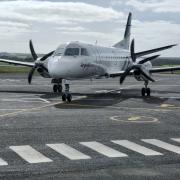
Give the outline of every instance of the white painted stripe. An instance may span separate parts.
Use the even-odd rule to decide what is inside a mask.
[[[17,98],[19,99],[15,98],[12,98],[8,99],[1,99],[1,101],[10,102],[36,102],[45,103],[43,102],[48,103],[50,102],[45,100],[46,99],[38,98]]]
[[[104,155],[108,157],[125,157],[129,156],[125,154],[111,148],[98,142],[94,141],[90,142],[81,142],[79,143],[93,150],[98,152],[99,153]]]
[[[24,145],[22,146],[10,146],[10,150],[11,149],[15,152],[21,157],[25,160],[30,163],[37,163],[48,162],[52,162],[52,160],[48,158],[39,152],[35,150],[35,149],[28,145]]]
[[[180,138],[171,138],[173,141],[180,142]]]
[[[0,159],[0,166],[5,166],[9,164],[1,158]]]
[[[167,143],[157,139],[143,139],[141,140],[147,143],[151,144],[164,149],[175,153],[180,154],[180,147]]]
[[[120,145],[126,148],[134,151],[144,155],[147,156],[163,155],[163,154],[153,150],[137,144],[133,142],[126,140],[113,140],[112,142],[116,144]]]
[[[72,160],[76,160],[87,159],[91,159],[91,157],[84,154],[79,151],[78,151],[75,149],[63,143],[59,144],[47,144],[47,146],[51,148],[57,152],[63,155],[69,159]]]

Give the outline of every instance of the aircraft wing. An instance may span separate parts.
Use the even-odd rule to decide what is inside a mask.
[[[158,68],[154,68],[150,69],[150,73],[154,73],[163,72],[170,72],[180,70],[180,66],[173,66],[175,67],[170,67]]]
[[[148,71],[151,73],[167,72],[171,72],[180,70],[180,66],[173,66],[175,67],[170,67],[156,68],[152,68]],[[107,74],[110,76],[108,77],[118,77],[123,75],[125,71],[120,71],[111,73]],[[129,75],[133,75],[133,70],[128,74]]]
[[[109,78],[110,77],[118,77],[122,75],[124,75],[122,74],[126,71],[117,71],[119,72],[114,72],[110,73],[112,72],[108,73]]]
[[[175,44],[173,45],[171,45],[158,48],[145,51],[135,53],[136,58],[140,57],[154,53],[168,49],[169,49],[173,47],[178,45]]]
[[[26,62],[20,61],[10,60],[4,59],[0,59],[0,62],[2,62],[15,65],[19,65],[23,66],[32,67],[34,66],[34,63],[32,62]]]

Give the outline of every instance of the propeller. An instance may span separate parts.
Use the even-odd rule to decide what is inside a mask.
[[[122,84],[127,76],[129,75],[132,70],[134,70],[134,72],[135,72],[142,75],[147,79],[150,81],[154,82],[155,80],[151,78],[151,77],[148,72],[144,69],[143,64],[149,61],[151,61],[155,59],[161,55],[157,55],[150,57],[146,58],[142,60],[137,63],[136,60],[137,58],[135,52],[135,40],[133,39],[131,43],[130,51],[131,55],[131,58],[133,62],[133,65],[132,65],[126,69],[126,70],[122,75],[120,78],[120,84]]]
[[[154,55],[156,56],[152,56],[144,59],[139,62],[138,64],[143,64],[149,61],[151,61],[159,57],[161,55]]]
[[[48,70],[45,66],[44,68],[43,61],[44,61],[54,53],[54,51],[52,51],[49,53],[40,58],[39,59],[34,49],[34,47],[31,39],[29,42],[30,51],[34,61],[35,61],[35,64],[30,71],[28,75],[28,83],[31,84],[32,78],[34,73],[37,68],[41,68],[48,72]]]
[[[135,63],[136,61],[135,48],[135,40],[133,39],[131,43],[131,45],[130,49],[132,61]]]

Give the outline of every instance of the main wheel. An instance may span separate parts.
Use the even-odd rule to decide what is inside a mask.
[[[146,89],[144,88],[142,88],[141,92],[142,96],[145,96],[146,92]]]
[[[58,90],[58,86],[56,84],[54,85],[53,86],[53,92],[55,92],[55,94]]]
[[[62,85],[58,85],[57,88],[57,90],[60,94],[62,91]]]
[[[150,96],[151,92],[150,88],[147,88],[146,91],[147,96]]]
[[[62,97],[62,101],[65,102],[67,98],[65,93],[64,95],[63,93]]]
[[[68,102],[71,102],[72,100],[72,95],[70,94],[68,94],[67,97],[66,97]]]

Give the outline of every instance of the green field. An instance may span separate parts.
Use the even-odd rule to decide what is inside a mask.
[[[0,63],[0,73],[26,73],[30,71],[30,68],[29,67],[17,66],[13,65],[9,65],[5,63]]]
[[[1,66],[0,69],[0,73],[28,73],[30,70],[30,68],[26,67],[12,67],[8,66],[10,67],[5,66]]]

